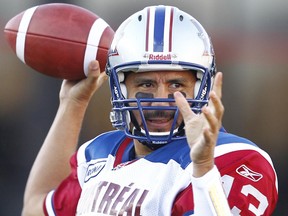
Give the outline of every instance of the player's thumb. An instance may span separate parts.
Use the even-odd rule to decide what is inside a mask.
[[[99,76],[101,72],[100,71],[100,66],[98,61],[96,60],[94,60],[90,62],[88,67],[88,71],[87,78],[93,77],[97,77]]]
[[[109,78],[108,77],[105,72],[101,73],[100,68],[99,62],[96,60],[92,60],[94,61],[91,61],[88,68],[87,81],[88,81],[90,85],[94,85],[96,88],[100,87],[103,83],[105,81]]]

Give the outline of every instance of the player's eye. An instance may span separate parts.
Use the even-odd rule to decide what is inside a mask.
[[[153,83],[149,82],[141,82],[143,83],[139,83],[138,86],[138,87],[145,88],[152,88],[153,87]]]
[[[181,88],[182,86],[182,84],[178,83],[172,83],[170,86],[170,88],[175,89]]]

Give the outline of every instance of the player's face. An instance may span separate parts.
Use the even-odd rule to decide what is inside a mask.
[[[155,72],[130,73],[126,78],[125,81],[128,93],[128,98],[169,98],[173,97],[173,93],[177,91],[181,92],[188,98],[193,98],[194,94],[194,88],[196,80],[195,73],[190,71],[159,71]],[[170,131],[174,118],[174,111],[162,110],[144,110],[144,115],[149,132],[165,132]],[[175,106],[175,104],[166,102],[146,102],[141,104],[144,106]],[[139,125],[142,129],[144,128],[139,111],[133,111],[135,117]],[[176,128],[179,126],[182,121],[182,117],[178,116]]]

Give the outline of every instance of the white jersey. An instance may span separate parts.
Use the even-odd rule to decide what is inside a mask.
[[[192,176],[192,165],[189,154],[190,150],[186,140],[174,141],[154,151],[143,158],[135,159],[133,141],[120,131],[113,131],[101,135],[81,146],[77,153],[71,160],[72,173],[56,190],[49,193],[45,202],[44,209],[47,215],[79,215],[83,216],[94,215],[168,216],[173,215],[200,215],[196,212],[205,212],[205,215],[216,215],[215,202],[199,202],[206,199],[204,193],[195,188],[195,184],[201,185]],[[215,172],[222,176],[223,187],[227,196],[232,215],[272,215],[277,199],[277,178],[269,156],[250,141],[221,131],[215,151]],[[209,174],[203,177],[202,182],[209,182]]]

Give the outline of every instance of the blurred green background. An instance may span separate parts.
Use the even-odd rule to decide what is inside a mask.
[[[288,128],[287,124],[288,118],[287,112],[288,102],[287,96],[288,82],[288,0],[243,0],[239,1],[217,0],[178,0],[141,1],[125,0],[46,1],[28,0],[23,1],[15,0],[0,0],[0,26],[2,30],[0,37],[0,188],[0,215],[17,216],[21,212],[24,188],[31,166],[51,124],[58,106],[58,92],[62,81],[38,73],[22,63],[12,51],[6,42],[3,31],[6,23],[17,14],[33,6],[46,3],[59,2],[75,4],[87,8],[100,16],[116,30],[120,23],[130,15],[148,5],[164,4],[176,6],[192,15],[201,22],[212,38],[216,54],[218,70],[224,72],[224,92],[223,99],[225,107],[224,127],[230,132],[249,138],[269,153],[273,160],[279,179],[279,203],[274,215],[281,216],[288,215],[287,203],[288,199],[287,181],[288,177],[287,167],[288,147],[287,142]],[[108,85],[106,84],[95,95],[87,113],[80,139],[80,144],[102,132],[112,129],[109,120],[110,107]]]

